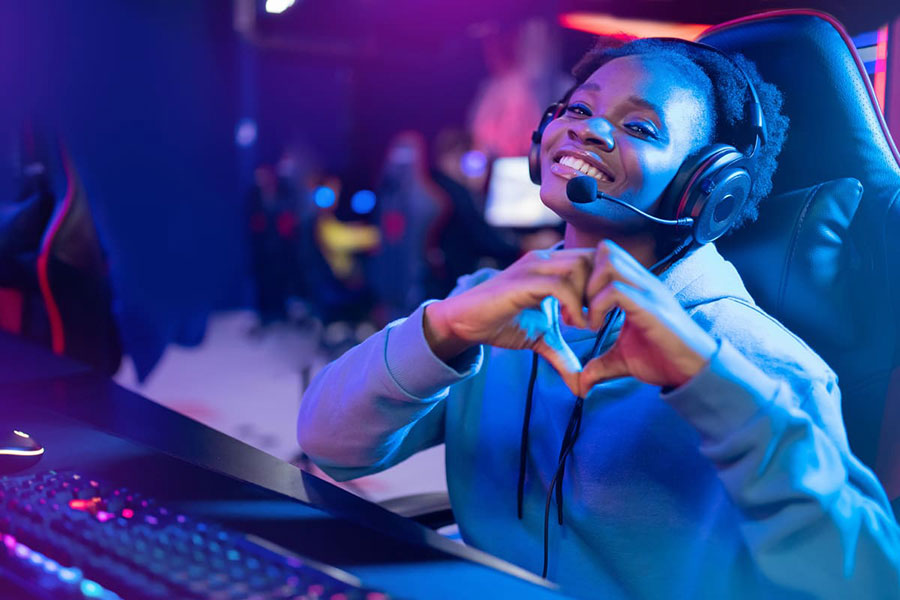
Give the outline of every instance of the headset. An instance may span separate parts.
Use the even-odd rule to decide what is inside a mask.
[[[750,94],[749,112],[745,121],[754,138],[753,149],[746,155],[730,144],[712,144],[705,147],[684,162],[661,198],[660,211],[663,218],[653,218],[624,201],[598,192],[594,197],[611,200],[661,224],[692,229],[690,235],[694,242],[701,245],[716,240],[727,232],[740,214],[752,188],[752,178],[747,166],[760,147],[766,143],[767,131],[759,98],[751,80],[738,63],[725,52],[706,44],[673,38],[651,38],[713,52],[728,59],[742,74]],[[562,101],[553,104],[545,110],[537,128],[532,134],[529,155],[529,175],[534,184],[541,184],[541,171],[540,156],[542,135],[548,124],[564,112],[573,89],[568,92]],[[572,200],[576,202],[594,201],[593,198]]]

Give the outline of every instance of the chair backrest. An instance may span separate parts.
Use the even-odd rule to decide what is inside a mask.
[[[763,78],[777,85],[784,95],[784,112],[792,122],[775,177],[773,195],[760,207],[760,221],[717,243],[725,256],[734,261],[758,303],[805,339],[838,373],[843,398],[842,407],[852,451],[877,473],[892,499],[900,496],[900,415],[900,159],[893,143],[861,61],[843,27],[830,15],[808,10],[787,10],[758,14],[711,28],[699,40],[729,52],[738,52],[755,62]]]

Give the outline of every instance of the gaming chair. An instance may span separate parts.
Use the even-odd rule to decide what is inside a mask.
[[[778,86],[784,97],[783,110],[791,122],[771,194],[761,205],[759,219],[716,243],[722,254],[736,265],[753,297],[761,306],[807,342],[837,372],[842,393],[842,410],[852,451],[878,474],[892,501],[900,497],[900,353],[900,157],[892,141],[862,63],[845,29],[830,15],[808,10],[781,10],[750,16],[710,28],[697,40],[727,51],[738,52],[755,62],[762,77]]]

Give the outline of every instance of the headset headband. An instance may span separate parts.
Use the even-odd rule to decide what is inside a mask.
[[[661,37],[657,38],[650,38],[672,43],[677,43],[713,52],[729,61],[742,75],[751,96],[750,114],[745,122],[749,124],[749,130],[753,132],[755,136],[754,146],[747,158],[753,157],[761,145],[765,144],[767,139],[767,130],[759,98],[752,81],[740,64],[729,54],[713,46],[699,42],[676,38]]]

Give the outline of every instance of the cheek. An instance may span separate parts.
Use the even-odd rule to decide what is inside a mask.
[[[541,139],[541,162],[545,165],[550,165],[552,153],[552,148],[558,143],[559,139],[564,133],[564,127],[562,123],[559,119],[555,119],[548,124],[543,133]]]
[[[628,173],[628,190],[633,196],[635,204],[642,207],[652,207],[658,200],[681,166],[682,156],[677,156],[670,150],[649,149],[648,150],[623,153]]]

